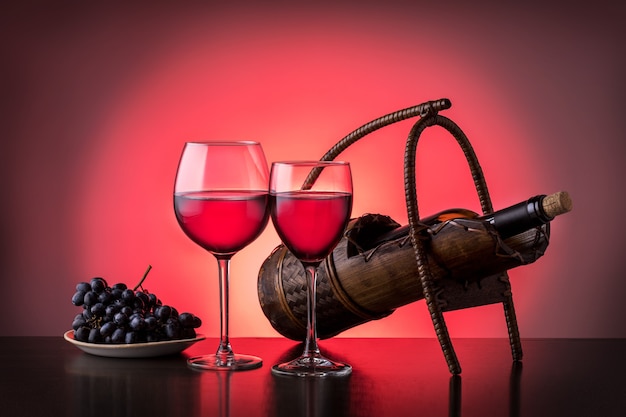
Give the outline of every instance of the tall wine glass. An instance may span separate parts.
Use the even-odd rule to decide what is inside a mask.
[[[279,236],[284,244],[303,265],[306,271],[307,281],[307,330],[304,350],[301,356],[289,362],[275,365],[272,369],[273,374],[317,377],[349,375],[352,369],[350,365],[328,359],[321,354],[317,342],[316,319],[316,291],[317,269],[322,260],[329,255],[341,239],[351,213],[352,205],[352,184],[350,166],[347,162],[293,161],[295,162],[274,162],[271,169],[270,180],[270,204],[272,221]]]
[[[262,360],[255,356],[235,354],[232,349],[229,338],[229,277],[231,257],[258,237],[266,226],[269,217],[268,194],[268,166],[261,146],[258,142],[240,141],[236,142],[190,142],[185,144],[179,163],[174,190],[174,209],[179,225],[191,240],[214,255],[217,260],[219,269],[220,307],[220,343],[216,354],[188,358],[188,364],[193,368],[219,370],[240,370],[256,368],[262,366]]]

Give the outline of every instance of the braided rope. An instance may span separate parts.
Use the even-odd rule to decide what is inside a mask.
[[[363,125],[347,135],[339,141],[328,151],[322,156],[321,161],[332,161],[342,152],[352,144],[369,134],[377,130],[389,125],[412,117],[423,116],[434,110],[437,111],[447,109],[451,107],[451,101],[444,98],[438,100],[430,101],[397,111],[388,114]],[[305,181],[302,188],[309,189],[315,181],[321,172],[321,168],[314,168]]]
[[[427,236],[422,233],[428,227],[420,222],[415,181],[415,158],[418,139],[422,132],[428,127],[436,124],[438,116],[431,116],[421,119],[413,126],[407,139],[404,164],[405,195],[409,224],[409,234],[414,250],[417,265],[418,275],[423,291],[425,301],[430,314],[432,323],[450,371],[454,375],[461,374],[461,368],[452,344],[443,315],[442,307],[438,301],[438,287],[432,276],[423,242]]]
[[[397,111],[386,115],[367,123],[344,137],[325,154],[321,159],[323,161],[329,161],[334,159],[349,146],[363,137],[381,128],[394,123],[400,121],[417,116],[424,116],[431,111],[438,111],[448,109],[452,106],[450,100],[444,98],[438,100],[425,102],[418,105]]]

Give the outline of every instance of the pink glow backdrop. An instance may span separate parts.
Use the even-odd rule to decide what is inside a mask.
[[[623,7],[597,5],[590,9],[575,6],[553,7],[478,5],[457,7],[394,1],[383,4],[360,2],[321,6],[261,6],[231,2],[230,6],[184,5],[119,6],[73,3],[51,6],[16,6],[2,15],[2,134],[0,168],[4,194],[0,220],[2,228],[0,335],[61,335],[78,311],[70,302],[75,283],[96,276],[131,284],[137,282],[149,263],[154,267],[145,286],[178,309],[191,311],[204,318],[203,334],[218,336],[217,267],[214,258],[187,239],[174,220],[171,192],[178,159],[185,140],[248,139],[262,142],[268,160],[319,158],[341,137],[376,117],[429,100],[448,97],[454,106],[444,114],[457,122],[469,137],[482,164],[496,210],[538,194],[568,190],[574,199],[574,211],[553,223],[551,244],[545,256],[534,264],[510,271],[522,337],[626,337],[622,318],[626,315],[622,219],[624,162],[623,105]],[[378,131],[349,148],[340,158],[351,161],[355,183],[353,216],[378,211],[406,224],[402,165],[405,141],[414,119]],[[422,216],[455,206],[480,210],[466,164],[452,137],[433,127],[419,139],[417,167],[418,197]],[[260,238],[232,259],[231,336],[277,336],[259,307],[256,289],[258,268],[279,241],[271,223]],[[401,308],[387,318],[354,328],[340,336],[393,337],[431,337],[435,335],[423,300]],[[446,317],[452,337],[506,337],[506,328],[500,305],[449,313]]]

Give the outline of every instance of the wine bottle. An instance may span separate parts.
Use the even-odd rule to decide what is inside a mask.
[[[459,300],[466,288],[481,288],[481,282],[490,280],[497,283],[491,286],[493,294],[477,294],[484,303],[496,302],[503,292],[509,290],[508,283],[497,286],[503,271],[532,263],[544,255],[549,243],[550,223],[555,217],[572,210],[572,201],[567,191],[550,195],[540,195],[496,212],[482,216],[465,209],[450,209],[420,220],[423,228],[419,233],[425,241],[430,272],[433,280],[441,280],[441,284],[452,282],[460,283],[452,301],[455,309],[471,306],[474,300]],[[409,238],[409,227],[400,225],[385,215],[370,214],[351,221],[344,237],[318,270],[318,334],[320,338],[332,337],[351,327],[390,315],[396,308],[424,298],[423,289],[418,278],[415,254]],[[258,279],[258,296],[263,311],[273,327],[284,336],[296,340],[302,340],[305,334],[306,276],[296,260],[282,244],[274,250],[262,265]]]
[[[445,210],[421,220],[422,224],[431,227],[453,219],[474,219],[488,222],[498,232],[500,239],[505,239],[523,232],[550,222],[557,216],[571,211],[573,206],[569,193],[562,191],[548,195],[539,195],[522,202],[487,215],[481,216],[470,210],[459,208]],[[409,226],[403,226],[383,235],[376,239],[375,244],[395,239],[408,234]]]

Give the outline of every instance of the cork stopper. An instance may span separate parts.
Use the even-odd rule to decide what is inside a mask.
[[[542,203],[542,207],[546,215],[552,218],[557,216],[568,212],[572,210],[573,206],[572,201],[570,196],[566,191],[562,191],[547,196],[543,199]]]

